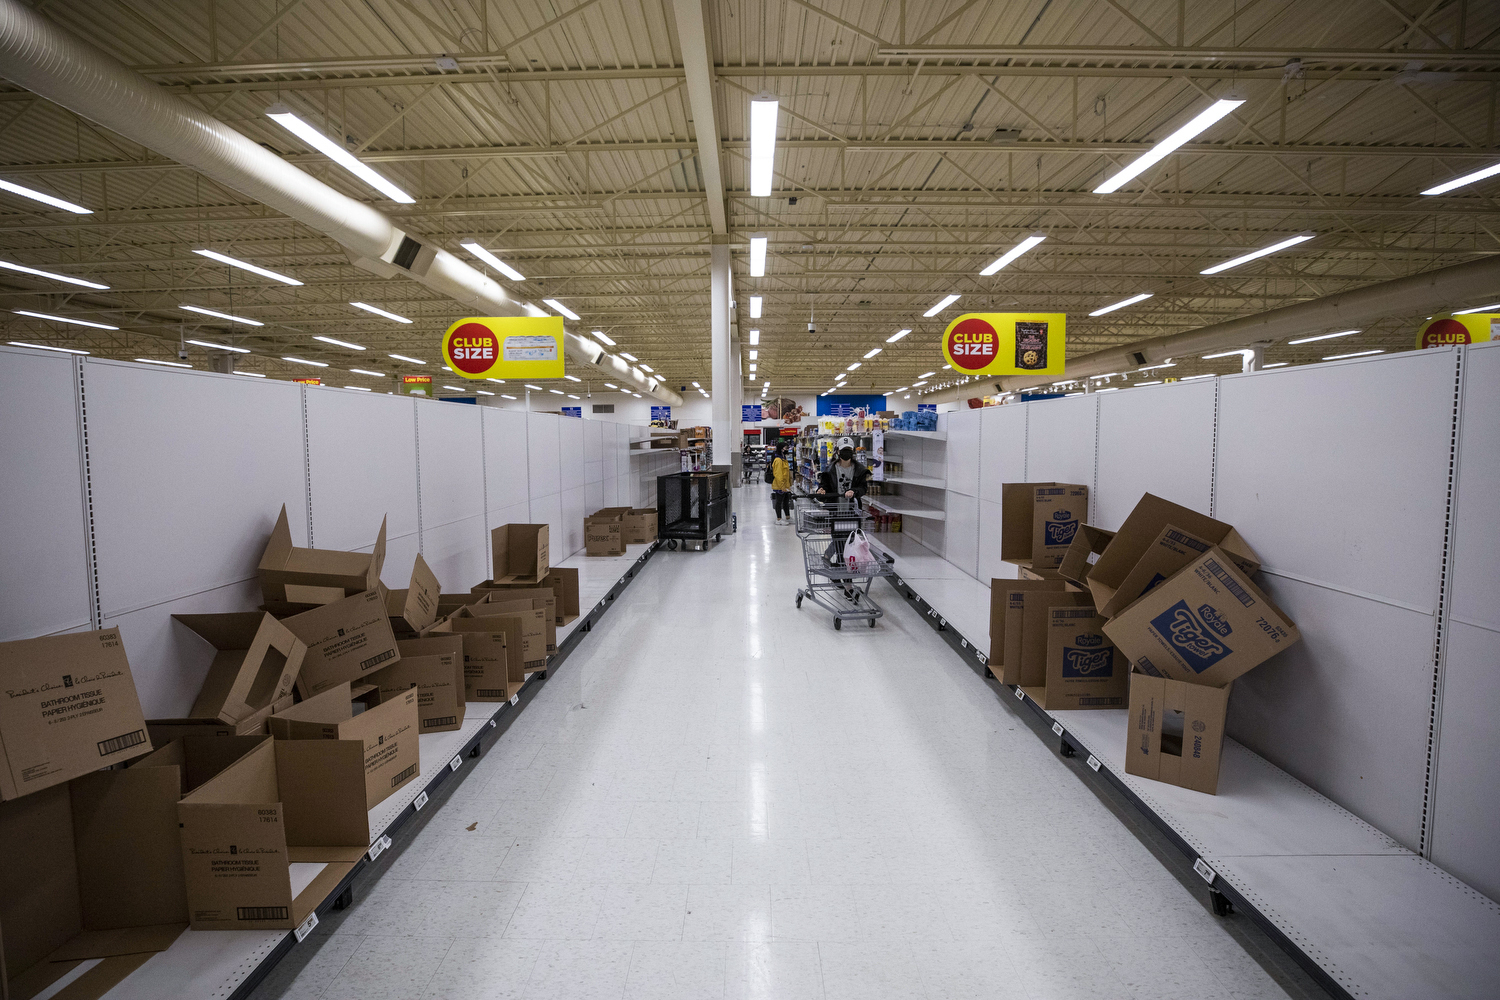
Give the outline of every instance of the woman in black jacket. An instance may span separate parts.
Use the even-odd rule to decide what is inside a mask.
[[[868,468],[854,459],[854,450],[851,444],[845,443],[840,449],[836,460],[820,473],[820,484],[818,493],[823,497],[848,501],[856,501],[867,494]]]

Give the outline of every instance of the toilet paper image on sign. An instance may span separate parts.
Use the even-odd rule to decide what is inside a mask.
[[[1066,315],[1059,313],[969,313],[957,317],[945,330],[942,345],[944,359],[957,373],[977,375],[1061,374],[1064,368]]]
[[[564,372],[563,319],[555,316],[539,317],[467,317],[452,324],[444,334],[441,346],[444,363],[456,374],[469,379],[530,379],[561,378]]]

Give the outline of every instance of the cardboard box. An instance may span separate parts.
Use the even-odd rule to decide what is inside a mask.
[[[1002,485],[1001,557],[1003,561],[1038,571],[1056,571],[1077,531],[1088,515],[1089,503],[1089,488],[1081,484],[1050,483],[1011,483]]]
[[[534,587],[546,587],[552,590],[556,599],[556,625],[565,625],[574,620],[580,615],[579,570],[575,567],[550,567],[547,577],[539,584],[500,584],[490,580],[473,587],[473,594],[482,594],[491,590],[526,589]]]
[[[1116,533],[1084,524],[1080,527],[1057,569],[1057,573],[1061,578],[1082,589],[1087,589],[1086,579],[1091,568],[1095,565]]]
[[[1113,617],[1147,592],[1179,571],[1194,559],[1208,551],[1212,543],[1169,524],[1153,540],[1100,611],[1107,618]]]
[[[364,782],[367,808],[372,808],[420,774],[418,693],[412,687],[395,692],[389,700],[383,700],[378,689],[372,687],[370,703],[357,715],[351,686],[345,682],[271,717],[267,723],[270,734],[278,740],[320,740],[359,741],[364,753]]]
[[[638,509],[630,508],[623,517],[623,532],[625,544],[649,544],[657,539],[658,513],[657,508],[644,508]]]
[[[549,565],[549,526],[545,524],[508,524],[491,529],[493,580],[497,583],[523,583],[534,586],[547,576]]]
[[[466,712],[462,637],[452,634],[397,641],[402,656],[396,664],[378,671],[367,679],[378,687],[381,700],[388,701],[404,690],[416,689],[420,733],[455,731],[462,727]]]
[[[506,701],[518,692],[525,681],[525,673],[521,666],[522,626],[518,618],[504,616],[484,617],[450,617],[437,623],[424,633],[424,638],[437,635],[460,635],[463,646],[465,701],[490,702]],[[516,650],[513,665],[510,652]]]
[[[377,588],[385,554],[386,524],[383,518],[373,551],[369,554],[297,547],[293,546],[286,509],[284,504],[258,567],[264,599],[268,603],[320,605]]]
[[[288,694],[282,698],[234,723],[226,723],[214,718],[189,717],[185,718],[147,720],[147,731],[153,747],[161,747],[183,737],[236,736],[267,735],[266,723],[272,714],[289,709],[295,702],[294,695]]]
[[[1099,609],[1109,608],[1114,594],[1163,529],[1171,525],[1186,533],[1222,547],[1248,576],[1259,570],[1259,562],[1253,551],[1230,525],[1148,493],[1143,496],[1087,575],[1087,583]]]
[[[308,647],[273,616],[262,611],[224,614],[175,615],[171,616],[217,650],[189,717],[234,724],[269,709],[273,703],[291,695]]]
[[[1103,632],[1104,618],[1091,607],[1052,607],[1047,613],[1047,658],[1046,687],[1042,708],[1066,710],[1120,708],[1125,706],[1129,688],[1128,663]]]
[[[415,558],[408,588],[387,591],[385,595],[387,614],[392,620],[393,631],[398,631],[415,636],[437,620],[441,596],[438,580],[419,553]]]
[[[633,509],[628,506],[611,507],[601,508],[589,516],[591,518],[623,520]]]
[[[1129,705],[1125,772],[1211,794],[1216,793],[1227,709],[1232,683],[1219,687],[1188,683],[1134,672],[1129,675]]]
[[[990,622],[989,628],[990,642],[988,655],[990,672],[997,678],[1002,678],[1005,659],[1007,616],[1010,595],[1015,592],[1022,592],[1030,590],[1043,590],[1064,591],[1065,585],[1061,580],[1045,581],[1000,579],[996,578],[991,580]]]
[[[0,801],[10,800],[57,785],[90,772],[149,753],[152,747],[118,628],[0,643],[0,746]]]
[[[556,652],[558,615],[556,611],[557,597],[554,591],[544,586],[532,588],[500,589],[484,591],[482,601],[476,602],[471,607],[480,603],[497,604],[512,602],[530,602],[531,607],[543,612],[545,627],[545,651],[550,656]]]
[[[399,655],[382,594],[378,589],[356,594],[284,619],[282,623],[308,647],[296,685],[299,695],[306,699],[344,682],[360,680],[374,670],[393,663]]]
[[[596,514],[586,518],[584,522],[585,542],[585,554],[590,557],[599,556],[603,557],[624,555],[626,551],[623,530],[623,516],[615,514]]]
[[[339,884],[369,847],[370,837],[364,780],[364,747],[357,740],[275,740],[261,736],[259,745],[186,795],[177,806],[190,923],[197,930],[281,930],[296,928]],[[323,865],[309,880],[306,865]]]
[[[1008,604],[1006,672],[1006,682],[1023,687],[1039,701],[1043,701],[1041,691],[1047,683],[1048,637],[1049,610],[1059,607],[1082,607],[1092,609],[1092,602],[1088,594],[1071,591],[1032,590],[1019,593],[1021,601]]]
[[[482,594],[476,586],[474,593],[443,593],[439,595],[439,600],[435,622],[447,617],[455,612],[460,608],[477,600]],[[535,585],[529,584],[518,584],[517,587],[529,587]]]
[[[499,592],[487,595],[483,600],[467,606],[455,613],[454,618],[512,617],[521,623],[521,643],[520,648],[523,672],[528,673],[546,669],[547,655],[546,637],[548,628],[556,629],[543,607],[538,609],[531,598],[511,600]],[[512,652],[517,648],[510,646]]]
[[[1203,686],[1221,687],[1301,639],[1294,623],[1242,573],[1220,548],[1214,546],[1107,622],[1103,630],[1139,672]]]

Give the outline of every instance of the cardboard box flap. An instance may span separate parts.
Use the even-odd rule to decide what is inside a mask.
[[[283,505],[257,568],[265,601],[269,604],[286,603],[322,604],[346,596],[373,589],[379,581],[385,555],[386,539],[386,521],[384,517],[372,552],[365,553],[297,547],[293,544],[285,505]]]
[[[1229,524],[1146,492],[1117,532],[1115,537],[1089,574],[1091,589],[1095,582],[1109,588],[1112,595],[1163,528],[1171,524],[1188,533],[1216,544],[1233,530]]]
[[[1060,580],[1018,580],[991,578],[991,589],[989,667],[996,677],[1000,677],[1006,654],[1007,599],[1011,593],[1032,590],[1044,590],[1063,591],[1066,585]]]
[[[549,568],[549,524],[506,524],[492,529],[492,563],[495,582],[538,582],[547,576]]]
[[[351,684],[347,681],[328,689],[273,716],[268,722],[272,737],[287,738],[285,724],[289,722],[306,722],[335,725],[354,717],[352,702],[354,696]]]
[[[358,740],[279,740],[274,743],[277,781],[283,806],[288,847],[312,847],[343,846],[367,849],[370,842],[364,773],[365,769],[364,745]]]
[[[399,654],[382,595],[378,589],[372,589],[285,619],[283,624],[308,646],[297,681],[297,691],[306,699],[342,682],[358,680],[379,667],[395,662]]]
[[[194,718],[210,718],[233,724],[252,715],[291,693],[307,651],[306,645],[272,616],[263,612],[222,614],[172,615],[174,619],[202,638],[217,650],[190,714]]]
[[[49,961],[55,962],[119,956],[164,951],[189,927],[185,918],[182,922],[91,931],[85,930],[48,956]]]
[[[214,742],[232,739],[256,739],[258,745],[203,783],[187,791],[179,805],[270,804],[280,801],[275,766],[274,741],[265,737],[204,737],[198,739]]]
[[[1057,569],[1058,576],[1081,588],[1085,588],[1088,575],[1116,533],[1084,524],[1079,529]]]
[[[440,587],[437,579],[419,553],[415,558],[408,588],[386,592],[386,606],[388,617],[402,621],[412,632],[420,632],[438,619],[441,600]]]

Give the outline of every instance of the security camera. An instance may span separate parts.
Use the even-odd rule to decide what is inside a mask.
[[[189,357],[189,351],[184,347],[180,347],[177,354],[180,360],[186,361]]]
[[[807,328],[808,334],[816,334],[817,330],[814,322],[809,322]]]

